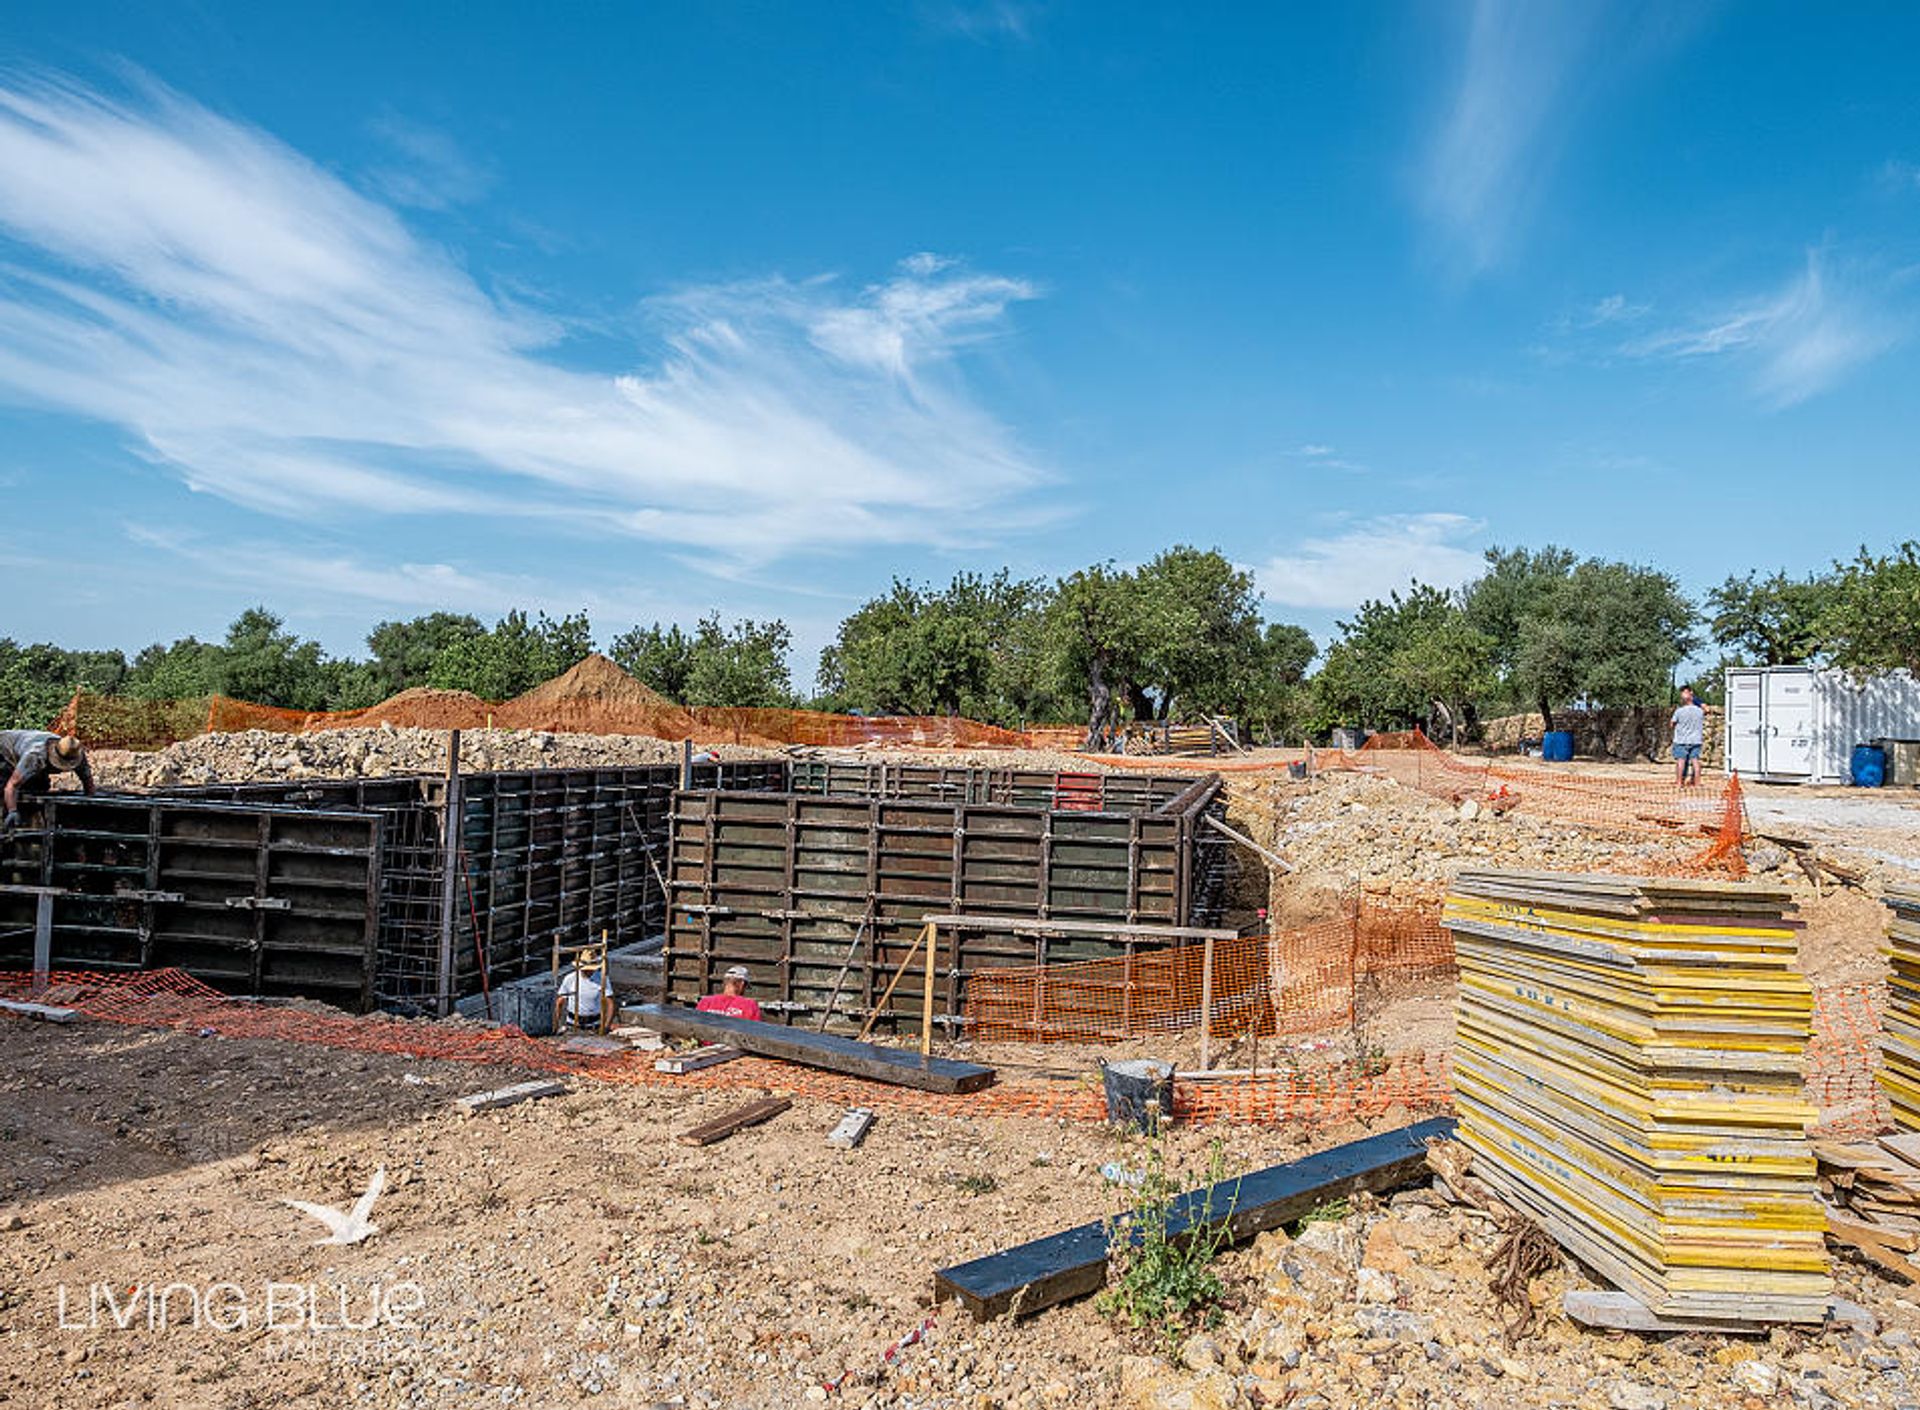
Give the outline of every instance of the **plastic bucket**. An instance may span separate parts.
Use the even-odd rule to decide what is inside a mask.
[[[1157,1130],[1161,1121],[1171,1117],[1173,1109],[1174,1068],[1170,1063],[1141,1059],[1100,1064],[1109,1121],[1151,1134]]]
[[[1573,757],[1573,733],[1569,731],[1547,731],[1542,735],[1541,754],[1543,761],[1556,762],[1570,761]]]
[[[1857,744],[1852,751],[1850,761],[1850,776],[1853,787],[1881,787],[1885,782],[1887,752],[1879,746],[1868,744]]]

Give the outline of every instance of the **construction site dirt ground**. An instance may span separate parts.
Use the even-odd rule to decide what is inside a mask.
[[[0,1403],[24,1406],[199,1407],[615,1404],[780,1407],[827,1400],[869,1406],[1343,1406],[1376,1400],[1398,1406],[1767,1405],[1746,1386],[1802,1387],[1793,1404],[1861,1406],[1912,1403],[1920,1312],[1898,1287],[1843,1263],[1840,1290],[1876,1314],[1877,1331],[1657,1338],[1579,1332],[1552,1310],[1569,1272],[1540,1280],[1541,1329],[1511,1344],[1498,1333],[1483,1261],[1492,1243],[1485,1221],[1403,1195],[1385,1217],[1362,1200],[1288,1245],[1272,1236],[1222,1261],[1230,1295],[1220,1323],[1166,1363],[1152,1339],[1115,1327],[1087,1301],[984,1326],[929,1299],[932,1269],[1113,1212],[1121,1196],[1100,1167],[1141,1168],[1145,1144],[1084,1123],[936,1118],[886,1111],[856,1152],[825,1146],[840,1108],[803,1099],[771,1122],[704,1149],[677,1145],[672,1135],[738,1103],[743,1094],[578,1083],[570,1094],[469,1118],[449,1111],[450,1098],[525,1076],[511,1070],[85,1023],[66,1028],[0,1020],[5,1162],[0,1174]],[[1216,1138],[1230,1170],[1252,1169],[1407,1120],[1391,1112],[1370,1125],[1174,1130],[1167,1159],[1197,1177]],[[117,1328],[100,1290],[133,1309],[139,1289],[222,1285],[218,1315],[252,1314],[245,1330],[191,1325],[184,1289],[165,1303],[174,1321]],[[380,1233],[353,1247],[315,1247],[324,1230],[285,1199],[347,1208],[382,1168],[389,1183],[371,1213]],[[1396,1307],[1359,1300],[1358,1269],[1377,1264],[1396,1281]],[[281,1286],[277,1328],[262,1326],[272,1283]]]
[[[936,1115],[888,1107],[857,1152],[825,1146],[844,1106],[803,1097],[774,1120],[705,1149],[678,1145],[673,1134],[742,1104],[752,1092],[573,1080],[569,1094],[468,1118],[450,1111],[451,1098],[528,1078],[523,1070],[93,1022],[56,1026],[0,1017],[0,1405],[156,1406],[571,1404],[785,1406],[825,1399],[872,1406],[1180,1405],[1611,1406],[1920,1405],[1920,1308],[1902,1287],[1839,1259],[1840,1291],[1876,1315],[1877,1331],[1653,1338],[1580,1332],[1552,1309],[1577,1272],[1559,1270],[1537,1284],[1541,1327],[1516,1343],[1499,1336],[1482,1263],[1490,1233],[1473,1216],[1403,1195],[1385,1212],[1357,1204],[1283,1259],[1273,1238],[1223,1260],[1230,1296],[1220,1326],[1174,1355],[1078,1302],[1021,1322],[981,1325],[930,1300],[933,1269],[1115,1212],[1125,1198],[1100,1167],[1141,1168],[1146,1145],[1087,1122]],[[1326,917],[1359,888],[1429,896],[1463,865],[1577,868],[1668,857],[1688,845],[1510,815],[1463,818],[1457,806],[1365,771],[1294,782],[1268,774],[1232,775],[1234,823],[1297,866],[1268,885],[1248,852],[1236,920],[1265,903],[1277,925]],[[1875,982],[1884,917],[1877,889],[1920,863],[1920,812],[1893,793],[1754,790],[1782,813],[1764,829],[1801,837],[1859,880],[1813,882],[1777,847],[1756,857],[1801,903],[1803,966],[1816,986]],[[1310,1065],[1368,1051],[1443,1052],[1451,1042],[1452,984],[1434,979],[1360,988],[1354,1028],[1293,1045],[1263,1044],[1262,1063]],[[1229,1170],[1253,1169],[1415,1118],[1396,1109],[1364,1123],[1178,1126],[1166,1138],[1169,1163],[1198,1178],[1217,1139]],[[1156,1055],[1192,1065],[1194,1035],[1117,1045],[979,1044],[965,1054],[1017,1074],[1085,1082],[1097,1056]],[[190,1325],[184,1290],[168,1303],[169,1325],[114,1324],[142,1288],[231,1286],[220,1306],[251,1314],[244,1330]],[[381,1232],[353,1247],[315,1247],[324,1229],[284,1199],[348,1208],[382,1168],[389,1182],[370,1215]],[[1389,1265],[1399,1291],[1388,1319],[1357,1298],[1356,1273],[1369,1259]],[[366,1330],[348,1330],[402,1283],[419,1291]],[[275,1328],[264,1325],[271,1283],[283,1290]],[[1250,1059],[1246,1042],[1215,1052],[1224,1065]],[[943,759],[986,766],[975,750]]]

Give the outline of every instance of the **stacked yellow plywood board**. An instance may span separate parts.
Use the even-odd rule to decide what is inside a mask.
[[[1460,984],[1454,1069],[1460,1136],[1475,1152],[1474,1170],[1590,1267],[1663,1318],[1750,1322],[1821,1320],[1833,1291],[1808,1129],[1817,1116],[1801,1091],[1812,1010],[1811,989],[1796,969],[1798,926],[1785,890],[1742,883],[1486,870],[1462,873],[1444,910],[1459,956]]]
[[[1879,1075],[1896,1123],[1906,1129],[1920,1129],[1920,887],[1888,886],[1884,898],[1890,912],[1887,930],[1887,950],[1889,958],[1888,997],[1881,1024],[1882,1068]]]

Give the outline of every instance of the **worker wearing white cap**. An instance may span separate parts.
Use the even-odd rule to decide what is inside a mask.
[[[750,979],[750,973],[744,965],[733,965],[723,973],[722,992],[700,998],[696,1006],[699,1011],[715,1013],[738,1018],[758,1021],[762,1019],[762,1011],[757,1001],[745,995]]]

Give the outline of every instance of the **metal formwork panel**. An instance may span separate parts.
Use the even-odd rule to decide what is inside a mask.
[[[794,762],[791,767],[792,790],[836,796],[879,798],[924,798],[976,804],[1001,804],[1034,809],[1073,807],[1094,811],[1147,811],[1178,796],[1195,782],[1192,776],[1096,772],[1066,773],[1038,770],[991,769],[815,759]]]
[[[668,998],[686,1003],[715,990],[726,967],[744,963],[754,975],[753,993],[773,1015],[819,1014],[830,1005],[842,1020],[870,1015],[912,952],[926,915],[958,912],[988,917],[1103,921],[1147,927],[1187,924],[1192,913],[1196,819],[1216,802],[1184,779],[1175,793],[1133,795],[1158,806],[1190,794],[1192,810],[1165,814],[1064,810],[964,801],[1001,788],[997,780],[946,778],[956,797],[901,796],[880,783],[877,764],[869,796],[816,772],[819,789],[780,794],[689,791],[676,795],[669,881],[674,896],[664,963]],[[966,975],[987,964],[1063,961],[1124,953],[1133,943],[1121,937],[1058,937],[1040,944],[1016,931],[944,932],[936,965],[936,1008],[945,1022],[958,1021]],[[923,956],[905,968],[886,1007],[896,1014],[920,1015],[925,977]],[[1046,796],[1053,796],[1058,779],[1047,774]]]
[[[167,800],[275,809],[295,816],[354,812],[376,823],[379,853],[373,865],[375,932],[372,1002],[393,1009],[428,1009],[441,991],[439,959],[442,940],[450,941],[455,999],[497,983],[548,969],[555,940],[574,945],[606,933],[615,945],[660,935],[666,919],[664,876],[673,793],[681,781],[679,764],[622,768],[507,771],[461,775],[456,819],[449,816],[447,779],[436,775],[202,786],[168,791]],[[784,760],[695,764],[693,783],[713,789],[781,789],[787,780]],[[315,986],[315,997],[334,997],[333,990]],[[456,869],[447,887],[449,855]]]
[[[13,857],[0,868],[6,879],[60,888],[52,906],[54,967],[116,970],[175,967],[228,992],[265,996],[310,995],[359,1010],[371,1003],[380,883],[380,819],[372,814],[245,804],[149,799],[59,796],[41,802],[32,831],[16,839]],[[0,896],[0,963],[31,963],[31,901]]]

